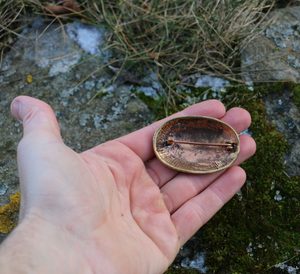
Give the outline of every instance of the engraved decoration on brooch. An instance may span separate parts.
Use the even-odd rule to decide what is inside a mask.
[[[232,165],[237,158],[240,150],[240,145],[239,136],[235,130],[229,125],[222,121],[214,118],[203,116],[186,116],[172,119],[164,123],[155,133],[153,139],[153,146],[155,154],[160,161],[167,166],[178,171],[187,173],[202,174],[216,172],[224,169]]]

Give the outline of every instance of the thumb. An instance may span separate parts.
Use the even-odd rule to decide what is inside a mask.
[[[49,105],[42,101],[28,96],[20,96],[15,98],[11,104],[11,112],[13,116],[17,119],[22,122],[23,126],[24,136],[25,137],[30,134],[34,137],[40,136],[40,132],[42,134],[44,141],[62,141],[61,137],[58,123],[54,113],[52,109]]]
[[[20,180],[20,186],[22,195],[20,213],[19,219],[21,220],[25,215],[25,211],[31,208],[33,204],[38,204],[39,193],[41,193],[43,188],[45,188],[45,176],[49,176],[49,167],[61,157],[60,154],[58,158],[55,148],[58,144],[62,143],[62,139],[60,133],[58,124],[54,113],[50,106],[40,100],[26,96],[20,96],[15,98],[11,104],[11,114],[23,124],[24,135],[18,146],[18,165]]]

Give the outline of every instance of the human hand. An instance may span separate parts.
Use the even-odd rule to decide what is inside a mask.
[[[12,102],[12,115],[23,122],[24,135],[18,147],[18,163],[22,198],[19,224],[15,230],[0,248],[0,262],[1,269],[9,269],[7,255],[20,254],[13,259],[22,261],[22,269],[28,269],[28,273],[127,273],[134,274],[163,273],[174,259],[180,247],[224,205],[242,187],[246,177],[245,172],[238,165],[255,153],[255,143],[251,137],[243,134],[240,139],[241,150],[235,166],[220,172],[204,175],[194,175],[179,173],[164,166],[154,155],[152,147],[152,139],[154,132],[165,119],[128,135],[100,145],[79,154],[64,145],[55,116],[51,108],[43,102],[26,96],[20,96]],[[221,119],[229,124],[239,132],[249,127],[251,120],[250,115],[244,109],[234,108],[226,112],[224,106],[216,100],[210,100],[192,106],[174,115],[178,116],[193,115],[204,115]],[[14,271],[4,273],[16,273],[19,268],[15,265]]]

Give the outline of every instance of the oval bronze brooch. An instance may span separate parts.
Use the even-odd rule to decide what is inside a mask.
[[[239,136],[235,130],[229,125],[217,119],[204,116],[187,116],[172,119],[164,123],[155,133],[153,139],[153,146],[155,154],[160,161],[171,168],[181,172],[200,174],[211,173],[222,170],[232,165],[237,158],[240,150],[240,145]]]

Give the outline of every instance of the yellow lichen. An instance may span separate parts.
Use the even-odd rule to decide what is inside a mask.
[[[26,77],[26,81],[29,85],[30,84],[33,82],[33,76],[30,74],[29,73]]]
[[[10,201],[9,203],[2,206],[0,206],[0,233],[8,234],[16,225],[17,221],[17,215],[19,210],[20,202],[20,193],[18,192],[16,193],[11,195],[10,197]]]

